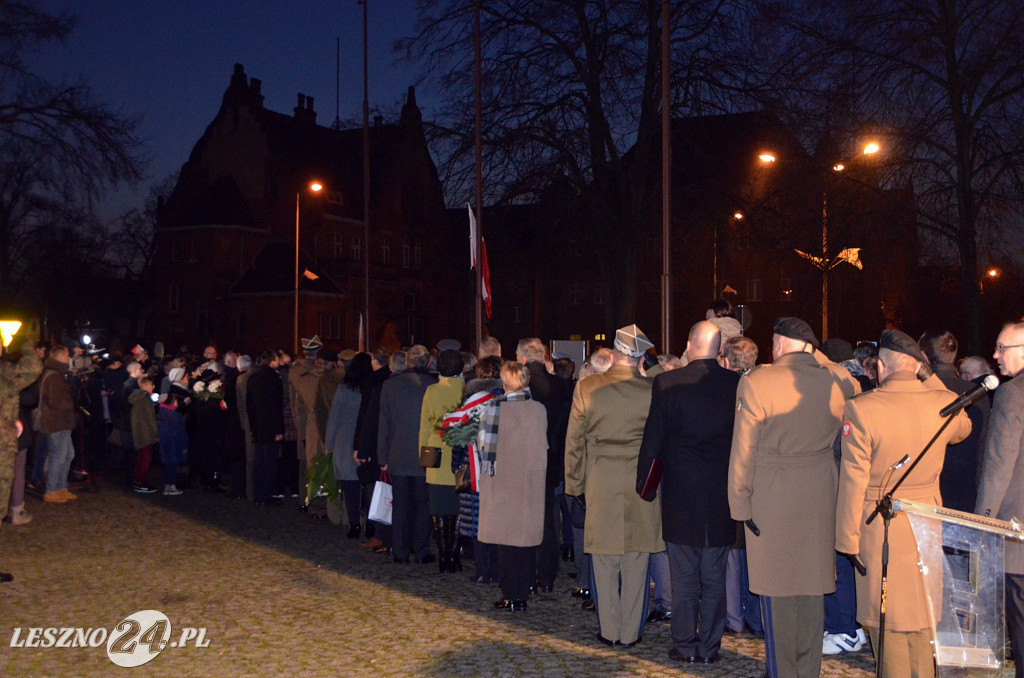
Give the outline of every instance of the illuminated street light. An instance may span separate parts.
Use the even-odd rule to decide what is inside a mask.
[[[0,320],[0,345],[4,348],[8,347],[13,340],[14,335],[18,332],[22,325],[21,321],[13,320]]]
[[[296,193],[295,226],[294,278],[294,349],[296,358],[298,357],[299,345],[299,331],[298,327],[299,311],[299,263],[300,241],[300,201],[302,192],[301,190]],[[312,181],[307,186],[308,190],[313,193],[319,193],[324,187],[319,181]]]
[[[758,155],[758,159],[764,164],[768,164],[775,163],[776,159],[775,155],[769,152],[765,152]]]

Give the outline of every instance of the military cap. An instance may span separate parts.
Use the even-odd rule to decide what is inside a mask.
[[[439,352],[442,352],[446,350],[452,350],[457,351],[461,350],[461,343],[454,339],[447,338],[439,341],[436,347]]]
[[[338,355],[339,360],[346,361],[351,361],[357,354],[356,350],[350,349],[343,349]]]
[[[912,339],[909,335],[897,329],[886,329],[881,334],[878,345],[879,349],[886,349],[908,355],[917,360],[927,364],[928,362],[920,348],[917,342]]]
[[[301,343],[303,350],[309,352],[315,352],[322,347],[322,342],[318,335],[315,335],[311,338],[302,338]]]
[[[650,349],[654,346],[636,325],[631,325],[617,330],[614,342],[615,349],[628,356],[634,358],[639,358]]]
[[[794,317],[780,317],[774,322],[773,333],[782,336],[811,344],[812,347],[818,348],[819,343],[813,331],[807,322],[801,319]]]

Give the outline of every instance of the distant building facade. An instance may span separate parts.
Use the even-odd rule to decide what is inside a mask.
[[[181,343],[194,347],[209,341],[250,352],[272,347],[293,348],[296,211],[299,218],[299,336],[319,335],[328,346],[356,347],[364,304],[364,265],[369,258],[370,317],[364,321],[370,348],[381,343],[405,345],[463,331],[468,336],[472,323],[463,310],[472,304],[471,277],[454,273],[453,238],[445,211],[442,188],[424,136],[421,116],[411,87],[398,123],[386,124],[378,116],[370,131],[370,233],[367,241],[363,221],[362,129],[337,130],[317,125],[313,98],[299,94],[292,116],[264,109],[260,83],[237,64],[217,115],[195,145],[171,195],[161,204],[156,232],[156,309],[148,335],[175,350]],[[307,189],[314,179],[325,186],[317,195]]]

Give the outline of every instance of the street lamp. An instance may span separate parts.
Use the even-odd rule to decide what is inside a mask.
[[[294,351],[297,359],[299,348],[299,281],[300,277],[299,268],[300,238],[300,203],[302,192],[301,190],[296,193],[295,214],[295,240],[294,263],[294,324],[293,328],[294,340]],[[312,193],[318,193],[323,189],[323,185],[317,181],[313,181],[308,184],[307,189]]]
[[[14,335],[18,332],[22,325],[22,322],[17,320],[0,320],[0,355],[9,346],[13,340]]]

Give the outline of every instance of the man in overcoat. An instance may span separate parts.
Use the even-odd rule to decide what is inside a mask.
[[[876,500],[897,482],[902,472],[890,470],[909,454],[911,463],[944,423],[938,412],[956,398],[934,374],[922,383],[917,376],[927,360],[914,340],[900,330],[888,329],[882,333],[878,346],[879,387],[850,400],[845,407],[842,434],[842,457],[836,517],[836,552],[857,555],[867,568],[867,577],[856,577],[858,622],[866,628],[876,648],[878,644],[882,546],[884,523],[880,516],[869,525],[864,524],[876,506]],[[917,544],[906,515],[898,512],[890,523],[886,624],[882,675],[892,677],[932,677],[933,667],[925,585],[920,572]],[[895,494],[895,498],[941,506],[939,478],[943,466],[945,445],[963,441],[971,432],[971,419],[961,410]]]
[[[815,354],[819,342],[808,324],[799,318],[786,317],[776,320],[772,342],[773,363],[759,367],[740,379],[728,477],[731,518],[746,523],[745,534],[748,556],[750,591],[761,596],[768,673],[771,678],[812,678],[820,674],[824,595],[835,590],[834,522],[837,473],[831,446],[840,429],[844,403],[860,389],[856,381],[842,368]]]
[[[1024,517],[1024,322],[1006,324],[997,338],[994,356],[1003,375],[1012,378],[996,390],[988,429],[975,513],[1004,520]],[[1009,637],[1015,653],[1016,678],[1024,678],[1024,548],[1020,543],[1007,540],[1004,553],[1005,581],[1005,610]]]
[[[585,498],[584,551],[592,555],[593,579],[591,589],[597,607],[599,626],[598,639],[607,644],[633,645],[640,640],[647,613],[647,573],[649,554],[666,549],[661,534],[660,501],[644,502],[634,490],[639,452],[650,404],[652,381],[639,373],[639,361],[652,344],[635,325],[616,331],[612,367],[602,374],[595,374],[577,383],[573,397],[565,448],[565,494]]]
[[[641,493],[655,459],[660,459],[664,468],[662,483],[662,534],[667,546],[672,585],[672,641],[671,658],[692,663],[712,663],[718,660],[726,613],[725,573],[730,548],[736,537],[736,523],[730,518],[727,493],[727,479],[739,374],[724,368],[717,362],[722,336],[720,329],[711,321],[702,321],[692,327],[686,347],[687,366],[658,375],[654,380],[651,405],[644,432],[636,478],[636,491]]]

